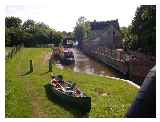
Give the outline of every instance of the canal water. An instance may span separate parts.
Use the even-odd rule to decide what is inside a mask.
[[[96,61],[97,60],[90,58],[92,57],[89,57],[84,54],[79,50],[76,48],[74,48],[72,49],[74,54],[75,60],[75,64],[71,65],[63,65],[59,63],[56,64],[59,68],[64,69],[62,68],[67,67],[75,71],[76,72],[80,72],[90,74],[94,74],[98,75],[107,76],[115,77],[124,78],[121,74],[114,70],[110,67],[100,62]]]

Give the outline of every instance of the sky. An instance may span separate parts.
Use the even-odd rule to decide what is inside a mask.
[[[109,0],[111,1],[105,0],[54,0],[48,1],[50,0],[45,0],[42,2],[33,2],[33,0],[27,0],[27,2],[23,2],[19,1],[20,2],[14,2],[6,0],[5,7],[5,16],[14,16],[19,17],[21,18],[23,22],[28,19],[32,19],[38,22],[43,22],[48,25],[52,28],[56,29],[58,31],[65,31],[69,32],[73,31],[74,28],[76,24],[77,19],[81,16],[83,16],[87,18],[87,20],[92,21],[94,20],[99,21],[103,21],[119,19],[118,20],[121,28],[123,26],[127,26],[132,23],[131,22],[135,14],[135,12],[138,6],[139,6],[144,3],[142,2],[137,2],[137,0],[132,0],[134,1],[128,0],[129,1],[123,0]]]

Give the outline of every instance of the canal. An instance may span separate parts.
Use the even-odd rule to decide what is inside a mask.
[[[123,75],[114,70],[110,67],[100,62],[95,60],[96,59],[92,59],[92,58],[87,56],[81,52],[81,51],[76,48],[74,48],[72,49],[74,54],[75,60],[75,64],[71,65],[63,65],[59,63],[56,64],[59,68],[64,69],[62,68],[67,67],[75,71],[76,72],[80,72],[90,74],[94,74],[104,76],[108,76],[115,77],[124,78],[124,76],[121,76]]]

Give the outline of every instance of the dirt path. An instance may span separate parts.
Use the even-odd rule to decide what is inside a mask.
[[[48,63],[49,60],[52,54],[52,52],[47,52],[49,53],[45,53],[43,56],[43,62],[44,64]]]
[[[32,117],[40,118],[44,117],[48,117],[48,115],[43,109],[42,100],[43,102],[43,97],[39,95],[38,91],[35,89],[40,89],[38,88],[42,86],[38,86],[34,83],[37,82],[32,80],[27,80],[26,85],[27,91],[27,95],[28,93],[30,100],[31,98],[32,112]],[[44,64],[48,63],[49,58],[50,60],[51,52],[47,52],[47,54],[45,51],[45,53],[41,55],[40,60],[42,60]]]
[[[40,118],[38,117],[42,118],[40,117],[48,117],[48,114],[44,112],[41,108],[41,106],[42,100],[40,96],[38,96],[38,95],[35,89],[34,89],[32,84],[34,84],[32,82],[34,81],[27,81],[26,88],[27,86],[27,93],[31,99],[32,109],[32,117]]]

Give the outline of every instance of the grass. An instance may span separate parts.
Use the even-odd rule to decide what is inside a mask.
[[[14,58],[6,62],[6,93],[5,97],[6,99],[5,106],[5,110],[6,117],[81,117],[79,111],[72,108],[64,105],[60,105],[57,101],[51,101],[48,97],[45,89],[45,85],[49,82],[50,78],[50,73],[48,73],[48,63],[44,57],[52,50],[48,48],[23,48],[16,54]],[[103,77],[74,72],[71,70],[66,68],[63,70],[57,68],[54,64],[53,69],[53,73],[58,74],[62,74],[66,80],[71,80],[76,82],[77,86],[89,96],[91,96],[92,102],[92,107],[90,113],[86,117],[124,117],[127,110],[133,101],[136,95],[138,90],[136,88],[129,84],[120,80],[115,80]],[[31,74],[23,75],[28,72],[29,68],[29,60],[32,59],[33,63],[34,70]]]

